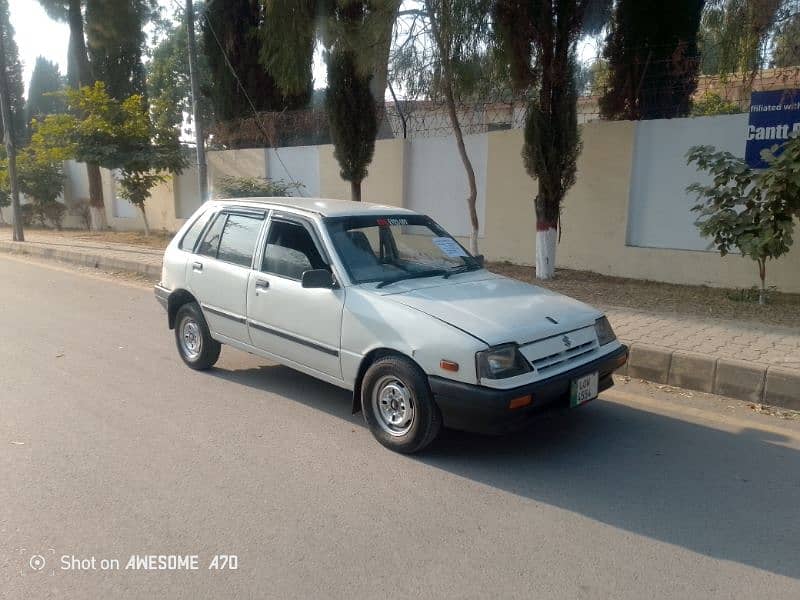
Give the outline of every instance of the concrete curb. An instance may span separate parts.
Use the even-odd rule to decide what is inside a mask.
[[[697,391],[717,394],[741,400],[796,410],[800,410],[800,372],[792,370],[677,350],[637,343],[630,345],[630,358],[628,364],[617,372],[620,374]]]
[[[70,250],[58,249],[40,246],[25,242],[18,242],[0,241],[0,251],[55,260],[92,268],[114,271],[123,271],[143,275],[157,280],[161,274],[161,266],[150,265],[139,261],[116,258]]]
[[[619,374],[697,391],[717,394],[747,401],[800,410],[800,372],[771,366],[758,365],[746,362],[637,343],[631,343],[629,363],[616,372]],[[125,271],[142,275],[156,280],[160,277],[161,267],[132,260],[118,259],[94,254],[38,246],[34,244],[0,241],[0,251],[52,259],[93,268],[116,271]]]

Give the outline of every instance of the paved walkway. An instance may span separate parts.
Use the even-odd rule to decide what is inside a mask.
[[[735,359],[762,366],[800,371],[800,332],[795,328],[773,326],[718,319],[691,317],[685,315],[639,311],[627,308],[604,307],[619,337],[627,343],[639,343],[674,351],[694,352],[722,359]],[[26,239],[30,245],[51,250],[57,259],[61,251],[77,252],[88,256],[106,258],[116,261],[137,262],[147,266],[146,272],[159,273],[163,251],[144,247],[100,241],[76,239],[68,235],[59,235],[54,232],[32,231],[26,232]],[[92,264],[94,258],[82,264]]]

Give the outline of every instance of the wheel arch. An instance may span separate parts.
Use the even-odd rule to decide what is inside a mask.
[[[423,374],[427,375],[422,367],[414,358],[406,353],[392,348],[384,347],[379,347],[371,350],[363,357],[359,365],[353,389],[352,406],[352,414],[356,414],[362,410],[361,394],[364,375],[370,366],[379,359],[389,356],[396,356],[410,360],[414,365],[418,367]]]
[[[196,298],[188,291],[184,289],[177,289],[170,294],[168,298],[168,304],[167,308],[169,329],[175,329],[175,322],[177,313],[180,307],[190,302],[197,302]]]

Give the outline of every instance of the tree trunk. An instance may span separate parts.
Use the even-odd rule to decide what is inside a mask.
[[[766,259],[759,259],[758,262],[759,270],[759,274],[761,285],[759,292],[759,305],[766,305],[766,286],[765,282],[766,276]]]
[[[70,32],[70,50],[77,69],[78,82],[80,86],[88,86],[93,84],[95,80],[91,70],[84,34],[84,24],[81,6],[81,0],[69,0],[68,13],[68,21]],[[94,164],[87,164],[87,175],[89,183],[90,204],[91,208],[93,230],[102,230],[108,228],[105,214],[101,175],[99,166]]]
[[[351,181],[351,201],[361,202],[362,198],[361,191],[361,181]]]
[[[557,203],[540,191],[535,201],[537,225],[536,242],[536,278],[540,280],[548,280],[553,278],[555,274],[556,252],[558,237],[559,208]]]
[[[436,12],[436,8],[431,0],[426,0],[426,6],[440,59],[445,100],[450,122],[453,129],[459,154],[467,176],[469,190],[467,202],[471,225],[470,246],[469,251],[474,255],[479,254],[478,244],[479,224],[476,205],[477,201],[477,187],[474,169],[466,149],[463,135],[455,103],[452,72],[451,39],[451,33],[446,23],[440,19]],[[446,20],[450,16],[449,8],[444,0],[440,5],[442,18]]]
[[[94,164],[87,164],[87,173],[89,186],[91,221],[91,229],[97,231],[101,231],[108,228],[104,203],[102,185],[102,178],[99,165]]]
[[[146,237],[150,237],[150,231],[149,224],[146,213],[145,207],[143,204],[138,207],[142,215],[144,226],[144,232]]]

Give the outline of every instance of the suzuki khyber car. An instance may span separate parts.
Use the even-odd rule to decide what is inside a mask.
[[[155,296],[166,309],[181,358],[192,369],[212,368],[224,344],[283,364],[353,392],[353,412],[362,411],[372,433],[386,447],[404,453],[418,452],[433,441],[442,427],[498,434],[524,425],[544,409],[556,406],[576,407],[596,398],[598,393],[612,385],[612,373],[627,361],[628,349],[619,343],[607,319],[597,309],[555,293],[484,270],[482,257],[472,255],[430,217],[395,207],[345,201],[297,198],[258,198],[207,202],[185,224],[165,251],[161,281],[155,288]]]

